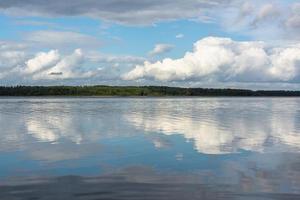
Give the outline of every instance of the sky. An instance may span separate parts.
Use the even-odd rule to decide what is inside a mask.
[[[62,1],[54,0],[50,1],[34,0],[0,0],[0,85],[139,85],[160,85],[186,87],[241,88],[256,89],[277,89],[300,90],[300,0],[135,0],[74,0]]]

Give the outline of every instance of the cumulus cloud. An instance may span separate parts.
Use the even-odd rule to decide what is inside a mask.
[[[39,53],[33,58],[29,60],[26,62],[26,66],[24,70],[25,73],[31,74],[52,66],[56,64],[59,61],[60,57],[58,50],[52,50],[46,53],[44,52]]]
[[[153,50],[149,52],[150,57],[151,56],[155,56],[170,52],[174,47],[174,45],[168,44],[156,44]]]
[[[234,41],[228,38],[208,37],[198,41],[194,45],[194,50],[191,52],[187,52],[183,58],[177,59],[168,58],[154,63],[146,62],[142,65],[138,65],[131,71],[123,75],[124,80],[131,80],[146,79],[162,81],[181,81],[192,80],[196,81],[203,80],[212,80],[224,82],[229,82],[233,81],[242,82],[284,82],[288,81],[295,82],[299,82],[300,56],[300,48],[295,46],[293,47],[282,47],[274,48],[268,47],[265,43],[261,42],[250,41],[246,42]]]
[[[40,72],[39,73],[35,73],[32,77],[34,80],[38,80],[43,79],[41,80],[50,79],[71,79],[78,78],[78,79],[91,77],[97,74],[95,70],[86,70],[83,66],[84,59],[84,55],[81,49],[76,49],[73,53],[67,56],[66,56],[59,60],[59,56],[56,51],[51,51],[45,54],[40,54],[35,57],[32,62],[33,62],[32,68],[33,66],[34,70],[36,68],[40,70]],[[41,55],[49,59],[41,59],[44,61],[38,63],[36,66],[34,61],[40,59]],[[28,60],[27,65],[31,63]],[[58,76],[55,75],[60,75]]]
[[[98,51],[90,51],[81,49],[77,49],[70,51],[60,51],[56,49],[38,52],[33,54],[21,44],[10,43],[2,41],[0,44],[0,79],[2,83],[6,85],[25,84],[65,84],[103,84],[107,81],[120,81],[120,74],[125,73],[137,64],[142,64],[145,60],[145,58],[126,55],[112,55],[104,54]]]
[[[103,54],[97,51],[89,51],[78,49],[68,52],[62,52],[55,49],[32,54],[24,50],[22,45],[11,44],[3,42],[0,46],[0,78],[3,84],[55,84],[59,83],[70,84],[153,84],[164,84],[176,86],[198,86],[213,87],[223,85],[229,87],[257,88],[254,84],[262,84],[258,87],[265,85],[268,88],[279,88],[280,84],[290,84],[284,88],[295,88],[300,81],[300,45],[270,47],[266,43],[250,41],[246,42],[235,41],[228,38],[224,38],[208,37],[196,42],[192,52],[187,52],[181,59],[174,59],[168,58],[152,63],[140,57],[122,55],[118,56]]]
[[[6,73],[3,73],[1,78],[9,82],[13,80],[14,78],[19,77],[20,83],[25,80],[30,82],[42,80],[70,79],[81,79],[91,77],[96,74],[97,70],[93,69],[85,69],[84,64],[84,55],[81,49],[76,49],[72,54],[68,55],[61,55],[58,50],[51,50],[48,52],[40,52],[28,60],[19,62],[18,64],[7,69]],[[62,76],[57,77],[58,74]]]

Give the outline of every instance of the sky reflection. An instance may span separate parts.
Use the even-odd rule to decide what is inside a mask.
[[[126,177],[133,178],[130,182],[142,179],[145,183],[158,177],[157,173],[170,174],[161,178],[173,181],[178,180],[186,180],[186,176],[198,177],[195,188],[199,188],[205,192],[217,194],[216,187],[227,186],[219,191],[221,195],[227,195],[233,199],[252,199],[251,195],[264,199],[284,199],[282,194],[290,194],[292,199],[300,193],[300,123],[300,99],[294,98],[283,99],[279,98],[157,98],[150,99],[134,98],[109,98],[105,99],[89,98],[63,98],[43,99],[19,98],[15,99],[3,98],[0,102],[0,183],[5,187],[13,180],[18,180],[18,186],[28,182],[24,178],[38,177],[47,179],[44,187],[54,187],[51,181],[63,184],[70,174],[78,178],[80,185],[90,177],[101,177],[109,174],[110,178],[125,170]],[[143,171],[137,176],[127,173],[126,169],[134,167],[138,169],[143,168],[151,169],[151,173]],[[187,185],[180,185],[179,188],[186,192],[190,191]],[[162,180],[157,180],[153,185],[160,185]],[[168,183],[163,190],[170,192]],[[2,191],[10,191],[18,188],[7,188]],[[7,194],[0,191],[0,197]],[[30,186],[42,191],[40,187]],[[55,177],[64,177],[58,181]],[[124,173],[120,179],[124,180]],[[116,185],[125,183],[116,182]]]

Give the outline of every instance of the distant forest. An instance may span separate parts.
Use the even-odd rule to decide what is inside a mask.
[[[282,96],[280,97],[289,96],[300,96],[300,91],[265,91],[261,90],[257,91],[250,90],[232,89],[217,89],[195,88],[182,88],[176,87],[154,86],[140,86],[142,87],[134,86],[16,86],[14,87],[0,87],[0,96]]]

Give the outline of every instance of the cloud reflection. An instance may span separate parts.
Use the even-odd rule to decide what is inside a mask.
[[[93,154],[103,148],[101,141],[120,136],[125,137],[134,133],[128,130],[120,121],[120,113],[116,112],[111,112],[113,108],[109,101],[104,100],[99,102],[87,99],[84,100],[80,99],[23,99],[4,99],[0,100],[0,125],[2,129],[0,133],[0,152],[7,151],[11,152],[18,151],[27,152],[35,160],[39,160],[51,162],[72,159],[77,159],[87,155]]]
[[[300,103],[299,99],[236,99],[228,99],[217,98],[213,99],[198,99],[178,100],[178,99],[159,101],[153,101],[150,106],[142,104],[136,104],[134,112],[127,113],[125,116],[126,120],[140,130],[148,132],[159,132],[168,135],[181,134],[189,141],[193,141],[196,150],[201,153],[210,154],[224,154],[237,152],[240,150],[259,152],[285,152],[300,151],[300,131],[299,127],[300,117],[300,111],[298,110]]]
[[[0,105],[0,124],[2,128],[0,136],[0,151],[11,151],[15,150],[27,152],[37,160],[54,161],[79,158],[84,155],[92,154],[102,148],[101,141],[112,139],[116,141],[135,136],[141,133],[161,133],[167,136],[176,135],[182,135],[199,153],[210,154],[222,154],[235,153],[242,150],[267,153],[282,152],[300,152],[300,101],[296,98],[281,99],[267,98],[189,98],[182,99],[178,98],[162,99],[121,99],[79,99],[33,99],[1,100]],[[150,136],[148,138],[156,149],[168,149],[173,145],[166,137]]]
[[[288,194],[286,199],[298,199],[300,192],[300,165],[299,161],[300,143],[300,99],[292,98],[284,99],[264,98],[162,98],[94,99],[90,98],[78,99],[20,99],[0,100],[0,157],[0,177],[23,176],[27,177],[36,176],[46,177],[46,183],[29,185],[25,179],[25,185],[20,183],[12,187],[5,185],[0,186],[0,199],[20,194],[31,196],[50,195],[54,200],[60,188],[64,188],[65,184],[74,186],[68,194],[63,191],[61,195],[73,195],[79,191],[78,199],[110,193],[110,197],[119,197],[120,187],[124,193],[137,191],[137,185],[144,184],[144,191],[152,190],[152,195],[161,195],[161,188],[165,195],[159,196],[163,199],[175,199],[179,197],[175,191],[185,195],[192,194],[191,199],[201,199],[198,191],[211,194],[212,199],[217,199],[216,195],[228,195],[229,200],[241,195],[241,199],[284,199],[283,194]],[[47,179],[48,175],[93,175],[104,174],[106,170],[112,173],[107,176],[95,177],[93,184],[87,184],[92,180],[88,177],[60,177]],[[159,172],[136,168],[116,173],[120,169],[137,165],[153,168]],[[161,170],[171,172],[170,177],[160,174]],[[116,187],[100,189],[108,183]],[[243,150],[255,153],[234,154]],[[136,196],[125,196],[133,200]],[[173,184],[178,182],[173,192]],[[141,192],[139,198],[147,193]],[[173,174],[183,172],[183,174]]]

